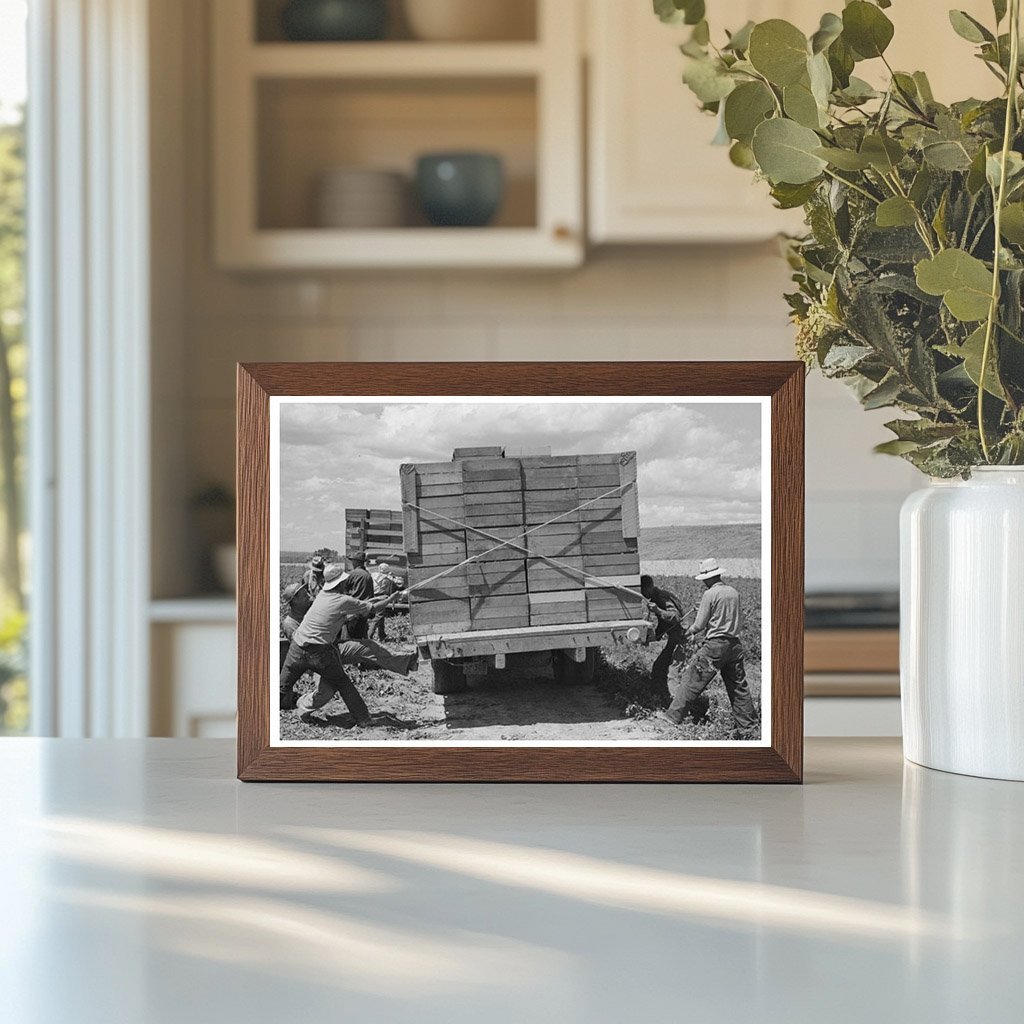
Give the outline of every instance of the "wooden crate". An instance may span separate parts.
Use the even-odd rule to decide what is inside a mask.
[[[403,513],[399,510],[377,509],[356,509],[350,508],[345,510],[346,525],[345,530],[345,554],[350,557],[361,552],[370,564],[385,562],[395,567],[405,567],[406,561],[403,528]]]
[[[413,592],[411,605],[413,629],[417,636],[443,632],[439,625],[464,621],[463,630],[493,629],[606,621],[643,616],[641,600],[615,587],[639,588],[638,526],[635,453],[505,458],[501,449],[459,449],[452,462],[402,466],[403,535],[411,569],[410,584],[430,580],[429,587]],[[470,558],[474,560],[442,578],[430,581],[431,576]]]

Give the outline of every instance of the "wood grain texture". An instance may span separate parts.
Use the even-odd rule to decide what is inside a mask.
[[[801,782],[803,739],[803,423],[804,367],[798,362],[633,363],[357,363],[244,364],[238,368],[238,524],[239,555],[238,682],[238,775],[243,781],[710,782]],[[270,747],[269,439],[269,396],[515,395],[640,396],[771,396],[772,617],[772,730],[771,747],[455,747]]]

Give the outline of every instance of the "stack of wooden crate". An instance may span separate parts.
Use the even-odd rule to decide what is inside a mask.
[[[403,567],[406,562],[403,534],[403,515],[400,510],[380,509],[346,509],[346,553],[349,557],[357,553],[363,553],[371,564],[385,562],[394,567]]]
[[[412,626],[418,636],[456,632],[634,619],[644,615],[641,599],[617,587],[639,588],[638,525],[635,453],[545,457],[505,458],[501,448],[456,449],[452,462],[402,466],[401,483],[410,585],[433,581],[411,592]]]

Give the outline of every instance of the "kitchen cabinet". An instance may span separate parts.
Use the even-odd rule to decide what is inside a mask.
[[[213,111],[212,115],[214,251],[218,266],[232,270],[369,267],[534,267],[578,265],[583,257],[582,71],[578,4],[564,0],[511,0],[534,11],[532,38],[479,42],[423,42],[402,33],[373,42],[293,42],[280,37],[277,0],[219,0],[211,6]],[[493,225],[478,228],[430,227],[410,196],[416,158],[425,152],[488,151],[502,157],[506,182],[504,201]],[[314,195],[327,174],[340,168],[401,173],[410,188],[402,226],[343,228],[323,226],[316,213]]]
[[[589,232],[592,243],[751,241],[803,228],[800,211],[776,211],[767,194],[767,186],[730,163],[726,148],[709,145],[717,127],[713,118],[701,113],[681,78],[684,62],[677,48],[690,29],[660,24],[647,0],[588,0],[588,138]],[[894,67],[928,71],[937,98],[944,101],[995,94],[998,84],[973,56],[972,46],[953,33],[945,9],[925,0],[901,0],[886,11],[896,26],[895,37],[888,56]],[[708,0],[708,16],[716,39],[724,28],[736,29],[750,19],[786,18],[810,35],[824,11],[844,6],[820,0]],[[969,0],[960,6],[986,23],[993,21],[989,0]],[[888,75],[880,61],[859,64],[858,75],[878,82]]]
[[[653,15],[650,3],[615,0],[589,0],[588,104],[589,232],[593,243],[750,241],[769,238],[781,231],[798,230],[801,223],[799,212],[774,210],[765,184],[754,182],[750,173],[730,164],[727,148],[710,145],[717,127],[714,119],[700,112],[694,99],[681,80],[684,63],[677,46],[688,37],[689,27],[664,25]],[[738,28],[748,20],[782,17],[816,26],[818,15],[806,13],[822,9],[820,0],[745,0],[716,5],[708,4],[713,33],[720,35],[724,27]]]

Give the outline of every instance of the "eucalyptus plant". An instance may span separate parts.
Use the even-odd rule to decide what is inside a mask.
[[[767,180],[779,208],[803,207],[808,232],[785,243],[797,290],[787,297],[797,330],[797,349],[807,365],[850,385],[866,409],[893,407],[909,415],[886,424],[896,437],[877,450],[905,458],[930,476],[966,476],[980,464],[1024,464],[1024,143],[1020,115],[1020,0],[993,0],[992,22],[986,25],[960,10],[948,12],[952,29],[968,43],[993,76],[996,96],[944,104],[936,100],[924,72],[894,70],[885,56],[895,31],[886,13],[891,0],[851,0],[839,14],[825,13],[810,37],[784,19],[750,22],[713,43],[703,0],[654,0],[655,13],[665,22],[690,25],[683,79],[706,111],[718,118],[717,142],[728,146],[731,161]],[[879,61],[889,86],[878,90],[856,75],[859,64]]]

